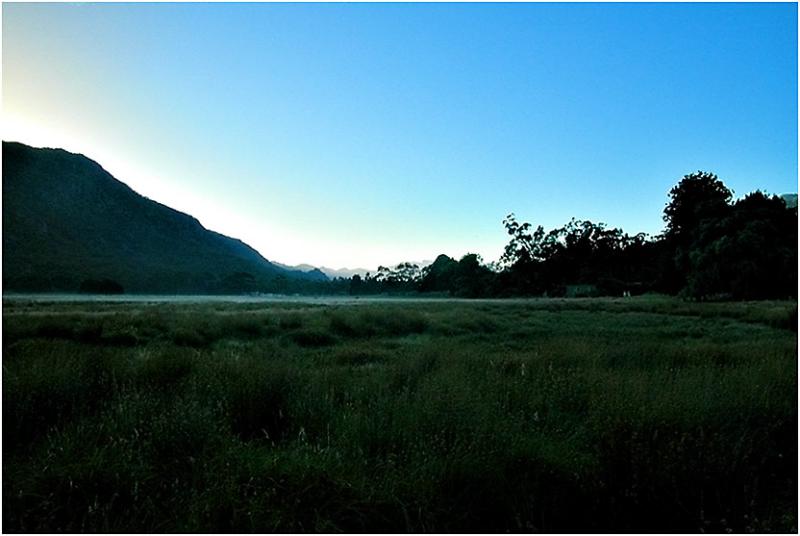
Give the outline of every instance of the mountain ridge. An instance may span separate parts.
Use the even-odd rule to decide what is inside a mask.
[[[296,291],[306,282],[320,280],[318,275],[280,268],[243,241],[205,228],[196,218],[141,195],[106,171],[100,164],[86,156],[55,148],[35,148],[16,142],[3,141],[3,290],[22,291],[77,291],[84,280],[91,279],[112,279],[131,292],[219,293],[259,291]]]
[[[297,270],[306,273],[317,271],[321,273],[330,279],[341,278],[347,279],[355,275],[363,276],[368,273],[377,271],[374,269],[371,270],[362,268],[355,268],[351,269],[347,267],[336,269],[325,266],[316,266],[305,263],[297,265],[289,265],[274,261],[273,262],[274,264],[288,270]]]

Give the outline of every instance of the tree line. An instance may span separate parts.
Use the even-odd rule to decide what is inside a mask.
[[[329,291],[354,295],[390,293],[424,293],[468,297],[553,296],[620,296],[655,292],[672,294],[694,299],[748,299],[797,298],[797,206],[789,207],[781,197],[756,191],[734,202],[732,193],[714,173],[699,171],[684,177],[670,190],[663,217],[666,229],[653,238],[642,233],[630,235],[622,230],[586,220],[573,219],[564,226],[547,231],[542,227],[519,221],[512,212],[502,222],[510,239],[499,262],[486,264],[477,254],[470,253],[458,260],[442,255],[426,267],[403,263],[394,268],[380,267],[375,274],[335,280],[325,285]]]

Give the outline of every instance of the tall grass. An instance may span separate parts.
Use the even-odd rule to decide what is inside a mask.
[[[647,298],[639,300],[573,300],[495,303],[380,304],[310,308],[187,305],[109,306],[90,311],[71,304],[5,308],[3,322],[3,521],[6,532],[364,531],[576,531],[797,531],[797,338],[786,319],[797,313],[795,303],[706,304]]]

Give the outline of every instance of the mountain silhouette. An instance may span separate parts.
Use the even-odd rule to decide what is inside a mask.
[[[3,283],[5,291],[73,292],[86,287],[86,281],[114,281],[128,292],[177,293],[237,293],[253,291],[296,291],[309,282],[320,279],[320,274],[285,269],[275,265],[245,243],[204,228],[197,219],[142,196],[104,170],[99,164],[84,156],[59,149],[34,148],[19,143],[3,142]]]

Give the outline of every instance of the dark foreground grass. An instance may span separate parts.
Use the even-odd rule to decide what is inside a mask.
[[[795,303],[690,304],[664,299],[338,305],[334,306],[55,304],[4,303],[3,323],[3,528],[6,532],[447,531],[649,532],[797,530],[797,311]]]

